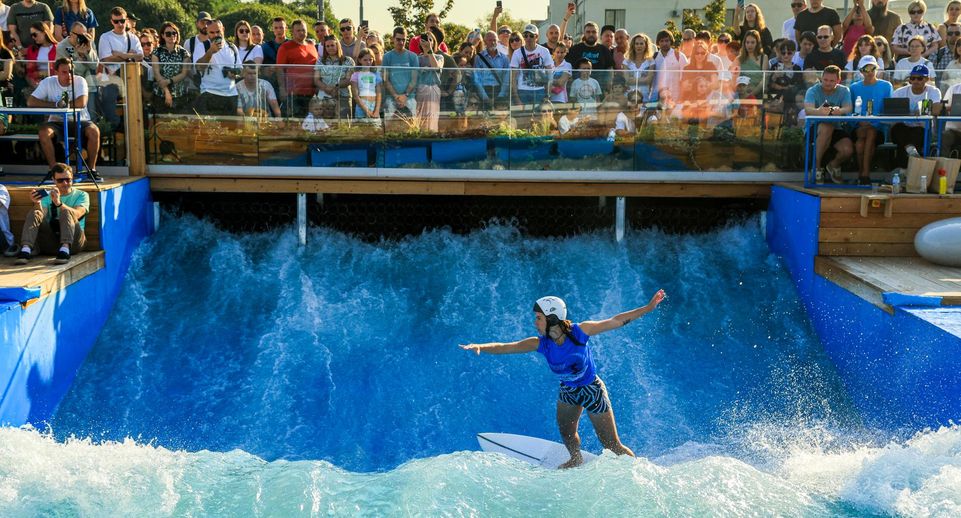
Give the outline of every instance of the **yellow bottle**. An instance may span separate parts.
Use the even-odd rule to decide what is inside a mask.
[[[947,183],[946,172],[942,167],[938,172],[939,182],[939,186],[938,191],[939,195],[947,195]]]

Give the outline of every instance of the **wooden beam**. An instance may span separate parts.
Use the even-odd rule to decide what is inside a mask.
[[[770,193],[769,185],[762,183],[651,183],[557,182],[455,181],[435,181],[384,179],[367,180],[347,179],[271,178],[210,178],[151,175],[151,189],[160,192],[222,192],[241,193],[245,192],[290,193],[394,194],[457,195],[490,196],[603,196],[767,199]]]
[[[824,243],[913,243],[917,229],[886,228],[821,228],[819,232],[819,242]]]
[[[895,228],[918,229],[932,222],[954,217],[958,217],[958,214],[942,213],[920,214],[899,214],[897,210],[898,205],[896,203],[893,217],[885,219],[881,213],[872,213],[867,217],[861,217],[857,212],[849,213],[821,213],[820,218],[820,228]]]
[[[884,257],[910,257],[918,255],[913,244],[868,243],[867,243],[819,243],[819,255],[834,256],[861,256]]]
[[[127,159],[130,176],[144,176],[146,172],[146,156],[141,82],[141,74],[142,66],[138,63],[129,62],[124,64],[124,74],[126,79],[125,110],[126,131],[124,139],[127,147]]]
[[[961,197],[955,198],[941,198],[932,196],[926,197],[907,197],[895,196],[894,215],[909,213],[954,213],[961,216]],[[821,213],[842,213],[859,212],[860,198],[853,198],[821,197]]]
[[[819,275],[890,314],[894,315],[894,309],[883,302],[883,292],[888,291],[885,287],[874,284],[866,279],[851,272],[829,257],[816,256],[815,261],[815,272]]]

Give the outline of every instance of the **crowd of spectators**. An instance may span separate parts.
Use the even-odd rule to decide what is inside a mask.
[[[55,12],[35,0],[23,0],[0,11],[0,23],[8,29],[0,49],[0,86],[8,97],[27,106],[45,78],[56,75],[57,60],[73,59],[75,77],[83,83],[84,107],[92,121],[103,121],[116,131],[123,127],[117,105],[124,92],[121,63],[141,62],[145,105],[154,113],[283,117],[300,120],[305,131],[327,131],[335,121],[405,121],[427,131],[438,131],[441,115],[502,110],[528,114],[531,124],[567,131],[607,110],[634,126],[676,120],[725,124],[738,117],[760,115],[762,125],[796,126],[807,113],[849,113],[857,96],[863,106],[879,106],[886,95],[950,101],[952,88],[961,82],[961,0],[949,1],[942,22],[928,22],[925,1],[915,0],[907,5],[906,19],[887,9],[887,0],[856,0],[844,17],[820,0],[789,0],[793,15],[773,32],[759,4],[737,5],[732,30],[718,34],[683,28],[679,41],[666,29],[651,36],[592,21],[574,29],[567,24],[575,13],[574,3],[542,38],[537,26],[528,23],[519,33],[497,22],[503,11],[496,7],[489,28],[472,30],[462,42],[449,41],[436,14],[429,14],[417,34],[398,27],[383,35],[346,17],[333,28],[321,20],[309,27],[304,20],[242,20],[230,27],[203,11],[190,29],[166,21],[157,29],[136,27],[137,17],[120,6],[111,9],[104,29],[83,0],[67,0]],[[863,123],[855,128],[822,129],[818,138],[818,159],[828,180],[851,154],[858,154],[863,176],[882,128]],[[912,140],[917,132],[896,128],[891,134],[894,139]],[[946,141],[961,143],[950,127]],[[558,118],[545,126],[546,113]]]

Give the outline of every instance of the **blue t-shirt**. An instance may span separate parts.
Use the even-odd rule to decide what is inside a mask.
[[[820,107],[827,101],[829,106],[844,107],[849,107],[852,103],[850,91],[845,85],[838,85],[831,95],[826,95],[819,82],[810,87],[806,92],[804,102],[805,104],[810,103],[814,104],[815,108]]]
[[[587,385],[593,382],[596,376],[596,368],[592,356],[591,349],[588,344],[590,337],[584,333],[578,325],[573,324],[571,334],[584,345],[576,345],[568,336],[562,345],[557,345],[550,337],[540,336],[537,352],[543,354],[550,368],[562,384],[571,387],[578,387]]]
[[[98,22],[93,11],[89,9],[84,13],[76,13],[72,11],[68,11],[64,12],[63,7],[59,7],[54,16],[54,26],[64,26],[68,33],[76,21],[82,22],[87,29],[94,29],[98,28]]]
[[[413,78],[413,71],[419,67],[419,63],[418,56],[409,50],[405,50],[401,53],[391,50],[384,54],[382,64],[390,82],[398,94],[404,94],[407,90]]]
[[[868,102],[872,101],[873,107],[872,115],[879,115],[881,110],[883,99],[893,97],[893,87],[891,83],[885,80],[877,80],[875,84],[869,86],[860,81],[854,83],[850,86],[852,107],[857,97],[861,97],[862,101],[861,113],[854,115],[867,115],[867,110]],[[881,129],[881,123],[871,123],[877,129]]]

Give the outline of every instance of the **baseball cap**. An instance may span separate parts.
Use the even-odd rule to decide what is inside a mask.
[[[870,55],[865,55],[860,58],[858,65],[858,70],[862,70],[869,66],[873,66],[877,69],[879,66],[877,60],[874,56]]]
[[[911,70],[909,76],[918,76],[929,77],[929,72],[928,67],[922,64],[914,66]]]
[[[128,11],[127,14],[127,19],[130,20],[136,21],[140,21],[140,17],[139,19],[133,12]]]
[[[503,26],[499,27],[498,32],[500,34],[510,34],[513,32],[510,26],[505,25],[501,25]]]
[[[739,85],[749,85],[750,83],[750,78],[747,76],[738,76],[736,84]]]
[[[527,33],[539,34],[539,31],[536,25],[532,24],[527,24],[524,28],[522,32]]]
[[[204,20],[212,20],[211,16],[208,12],[204,11],[200,11],[197,17],[197,21]]]

